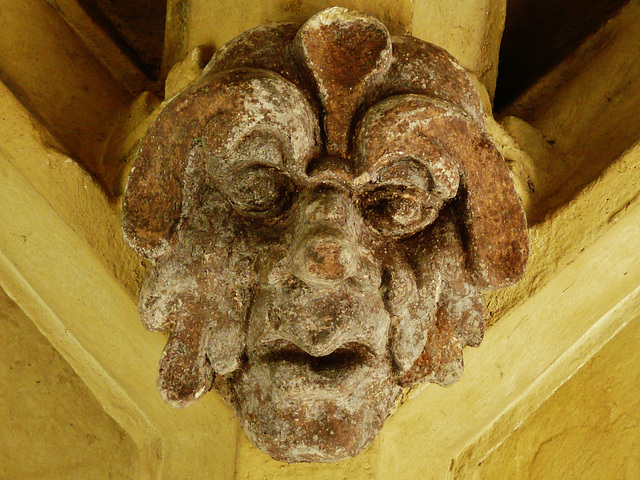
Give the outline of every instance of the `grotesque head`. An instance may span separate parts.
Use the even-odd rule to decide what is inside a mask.
[[[251,440],[274,458],[286,461],[332,461],[356,454],[372,441],[395,406],[401,388],[425,381],[448,386],[462,375],[462,347],[481,343],[484,321],[482,291],[511,284],[521,276],[527,257],[526,220],[503,160],[485,131],[479,98],[463,69],[443,49],[410,37],[391,37],[379,20],[334,7],[321,12],[302,25],[278,24],[252,29],[219,49],[196,84],[169,102],[145,136],[127,186],[124,205],[124,232],[129,244],[153,263],[142,290],[139,304],[143,321],[150,330],[171,332],[159,365],[159,390],[168,403],[183,407],[211,389],[215,377]]]

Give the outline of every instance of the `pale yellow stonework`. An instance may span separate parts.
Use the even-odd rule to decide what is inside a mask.
[[[514,480],[560,478],[564,480],[579,480],[587,478],[630,480],[640,479],[640,397],[638,393],[640,378],[640,318],[636,310],[630,314],[635,319],[625,327],[569,381],[561,387],[528,418],[505,440],[478,462],[462,461],[456,469],[456,479],[481,479],[508,478]]]
[[[121,241],[119,194],[142,133],[162,107],[162,99],[144,90],[145,77],[71,0],[0,0],[0,284],[12,301],[2,297],[3,335],[0,340],[4,386],[0,395],[0,416],[30,408],[38,414],[16,413],[0,430],[0,478],[111,478],[260,480],[267,479],[471,479],[640,478],[638,414],[640,283],[640,87],[639,1],[634,0],[569,58],[517,100],[490,128],[512,171],[531,223],[531,259],[523,282],[488,297],[490,327],[480,348],[465,350],[466,371],[461,382],[447,389],[431,385],[410,391],[372,446],[356,458],[330,465],[289,465],[273,461],[248,442],[226,404],[213,392],[185,410],[164,405],[155,387],[157,362],[166,338],[142,329],[135,303],[145,266]],[[163,72],[167,74],[166,93],[170,97],[196,78],[209,52],[242,31],[267,21],[299,21],[327,6],[338,4],[377,15],[396,33],[410,33],[448,48],[478,80],[490,110],[506,3],[498,0],[440,1],[283,1],[169,0]],[[69,383],[58,388],[49,377],[46,384],[50,405],[43,405],[33,386],[19,386],[42,375],[62,375]],[[6,369],[14,363],[23,369],[31,352],[37,370],[20,378]],[[35,462],[28,431],[43,431]],[[77,428],[63,429],[57,439],[50,429],[74,417]],[[62,450],[73,453],[78,463],[67,465]],[[100,433],[98,442],[82,435],[89,430]],[[3,393],[21,388],[22,397]],[[15,463],[25,451],[24,465]]]
[[[88,388],[17,305],[9,299],[4,291],[0,290],[0,388],[3,397],[0,406],[0,478],[7,479],[42,478],[73,478],[83,480],[109,477],[125,480],[138,478],[137,452],[135,446],[124,430],[106,413]]]

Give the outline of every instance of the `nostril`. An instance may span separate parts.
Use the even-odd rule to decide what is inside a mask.
[[[305,248],[304,255],[304,265],[307,272],[315,278],[330,281],[336,281],[349,277],[354,259],[353,259],[349,248],[345,248],[340,242],[335,240],[324,239],[312,243]]]

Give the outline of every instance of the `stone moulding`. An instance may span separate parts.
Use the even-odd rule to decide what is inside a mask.
[[[220,48],[197,82],[169,102],[144,137],[127,185],[123,206],[123,232],[130,246],[153,263],[140,294],[139,309],[146,328],[171,334],[160,361],[158,387],[166,402],[184,407],[211,389],[214,383],[231,404],[251,441],[276,459],[289,462],[328,462],[355,455],[373,440],[396,405],[402,389],[425,381],[447,386],[459,379],[463,369],[462,348],[480,344],[485,324],[482,291],[514,284],[523,273],[529,249],[525,216],[502,157],[486,133],[480,99],[464,69],[443,49],[411,37],[391,37],[383,24],[373,18],[335,6],[312,17],[304,25],[274,24],[251,29]]]

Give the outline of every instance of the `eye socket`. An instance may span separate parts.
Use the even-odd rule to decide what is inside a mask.
[[[444,203],[454,195],[457,188],[458,177],[454,175],[457,171],[449,172],[438,168],[440,163],[434,161],[430,162],[430,170],[423,162],[410,157],[401,157],[383,163],[380,168],[371,174],[371,182],[362,191],[360,199],[364,215],[369,224],[385,236],[406,237],[416,233],[435,221]],[[450,188],[441,181],[448,180],[452,177],[451,181],[456,183],[455,188]]]
[[[416,187],[397,185],[383,185],[367,190],[362,197],[362,204],[365,217],[372,226],[385,236],[403,237],[412,235],[434,221],[438,213],[441,203],[427,192]]]
[[[274,166],[254,164],[241,167],[235,171],[230,183],[226,188],[226,195],[230,202],[239,210],[252,216],[264,218],[275,218],[284,213],[292,205],[295,187],[290,177],[280,169]]]

